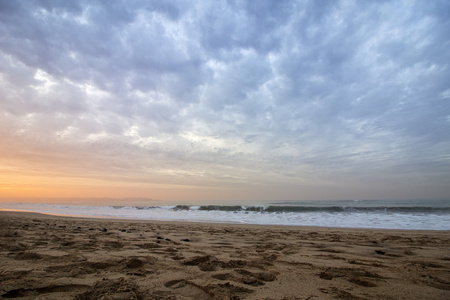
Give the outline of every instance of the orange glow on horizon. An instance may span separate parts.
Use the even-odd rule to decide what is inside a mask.
[[[105,198],[109,199],[132,198],[142,198],[158,200],[213,200],[218,198],[217,194],[224,195],[220,198],[226,199],[235,193],[231,191],[223,192],[217,192],[225,188],[215,187],[190,186],[171,184],[140,183],[121,181],[110,181],[97,179],[75,178],[59,178],[51,176],[15,176],[6,178],[0,175],[0,201],[9,198],[28,198],[32,199],[45,198],[93,198],[100,199]]]

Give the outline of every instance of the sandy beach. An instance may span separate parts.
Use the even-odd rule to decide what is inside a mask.
[[[74,218],[29,213],[0,211],[0,298],[39,299],[283,299],[450,299],[450,231],[417,231],[352,229],[193,223]]]

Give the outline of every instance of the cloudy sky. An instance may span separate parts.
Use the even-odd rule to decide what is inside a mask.
[[[0,197],[144,197],[163,200],[253,200],[450,198],[450,1],[201,1],[22,1],[0,0]]]

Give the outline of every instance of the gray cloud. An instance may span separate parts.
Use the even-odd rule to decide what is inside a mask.
[[[366,186],[387,176],[394,182],[411,179],[411,187],[416,186],[417,174],[423,175],[423,181],[441,187],[434,195],[448,196],[449,190],[442,187],[450,172],[450,94],[449,79],[450,5],[445,1],[422,2],[280,1],[177,2],[143,1],[34,1],[22,2],[0,1],[0,133],[4,163],[26,165],[39,171],[48,161],[41,157],[59,158],[52,168],[69,176],[116,177],[126,176],[129,180],[211,186],[267,184],[310,186],[340,186],[347,189],[354,181]]]

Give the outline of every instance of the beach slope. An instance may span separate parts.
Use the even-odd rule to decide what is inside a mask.
[[[350,229],[193,223],[75,218],[53,216],[30,213],[1,211],[0,216],[0,298],[37,299],[266,299],[450,299],[450,231],[418,231]]]

